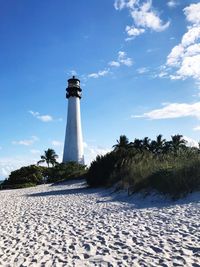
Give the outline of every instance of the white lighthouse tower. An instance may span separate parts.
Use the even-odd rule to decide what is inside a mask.
[[[68,86],[66,90],[67,91],[66,96],[68,100],[68,109],[67,122],[65,139],[64,150],[63,159],[63,163],[66,163],[72,161],[76,162],[80,164],[84,164],[83,145],[83,141],[81,124],[80,103],[82,89],[80,87],[80,80],[76,78],[73,76],[72,78],[68,80]]]

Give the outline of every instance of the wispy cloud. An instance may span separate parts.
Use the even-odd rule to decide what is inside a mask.
[[[103,147],[96,145],[92,145],[85,142],[84,143],[84,152],[86,163],[86,164],[90,164],[96,157],[98,155],[104,155],[109,152],[111,151],[111,149]]]
[[[119,51],[118,54],[117,60],[109,62],[108,64],[113,67],[120,67],[122,65],[128,66],[129,67],[133,65],[133,60],[129,57],[128,57],[126,52],[124,51]]]
[[[17,145],[29,146],[33,144],[40,139],[36,136],[32,136],[30,139],[26,139],[17,141],[12,141],[12,144]]]
[[[200,131],[200,125],[196,126],[192,129],[195,131]]]
[[[51,142],[52,146],[57,147],[62,147],[64,145],[63,142],[56,140],[54,140]]]
[[[108,63],[110,64],[109,65],[113,67],[120,67],[120,63],[117,61],[112,61]]]
[[[200,81],[200,15],[199,17],[200,11],[200,3],[192,4],[187,7],[183,10],[187,20],[188,24],[188,28],[187,32],[183,36],[181,42],[173,48],[167,58],[166,66],[169,76],[172,80],[179,79],[193,78],[197,81]]]
[[[119,51],[118,54],[118,60],[121,64],[129,67],[133,65],[133,62],[131,58],[127,57],[127,56],[126,52],[122,51]]]
[[[109,73],[110,69],[108,67],[107,69],[101,70],[100,71],[88,74],[88,78],[99,78],[105,76]]]
[[[72,70],[69,72],[71,76],[76,76],[77,74],[76,70]]]
[[[197,147],[198,149],[199,145],[198,143],[195,139],[185,136],[183,136],[183,138],[187,143],[185,144],[189,147]]]
[[[77,76],[78,75],[77,71],[73,69],[69,70],[70,69],[65,69],[64,72],[65,72],[67,76]]]
[[[41,115],[39,112],[35,112],[30,110],[29,113],[34,117],[43,122],[48,122],[53,121],[53,117],[50,115]]]
[[[23,156],[7,157],[0,157],[0,178],[6,178],[9,176],[10,172],[15,170],[23,166],[27,166],[31,164],[36,164],[36,163],[38,159],[35,159],[32,155],[30,158],[27,154],[27,156]]]
[[[168,7],[173,8],[174,8],[179,4],[177,0],[169,0],[167,3]]]
[[[176,103],[162,104],[165,106],[159,109],[152,110],[141,115],[133,115],[130,117],[135,118],[145,118],[154,120],[163,119],[171,119],[185,117],[194,117],[198,119],[200,119],[200,102],[197,102],[192,104],[182,103]]]
[[[123,65],[129,67],[133,65],[133,60],[129,57],[128,57],[126,52],[124,51],[119,51],[117,57],[117,59],[110,61],[107,65],[107,67],[102,70],[88,74],[86,77],[86,75],[82,78],[86,81],[89,78],[95,78],[95,79],[106,76],[106,75],[110,74],[113,67],[119,67]]]
[[[137,28],[134,26],[126,26],[126,29],[125,29],[129,37],[125,39],[127,40],[126,41],[132,40],[133,38],[140,35],[145,32],[145,29]]]
[[[148,29],[158,32],[164,31],[165,30],[169,27],[170,23],[169,21],[165,23],[160,17],[158,12],[153,8],[152,4],[152,0],[146,0],[145,2],[138,0],[115,0],[114,6],[116,10],[121,10],[125,8],[127,8],[133,20],[133,24],[131,26],[127,25],[125,29],[127,33],[128,37],[126,40],[130,40],[142,34]]]
[[[143,68],[138,68],[137,71],[137,73],[142,74],[149,72],[149,69],[145,67],[141,67]]]

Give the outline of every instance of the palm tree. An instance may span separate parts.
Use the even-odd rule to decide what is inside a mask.
[[[147,150],[151,149],[150,148],[150,140],[151,142],[150,138],[146,137],[144,137],[142,141],[143,148]]]
[[[41,162],[42,163],[46,162],[48,167],[49,167],[50,163],[52,166],[56,166],[54,165],[58,162],[55,160],[59,157],[58,156],[53,149],[49,149],[45,151],[44,150],[44,155],[41,155],[41,160],[37,162],[38,166]]]
[[[114,147],[114,151],[125,150],[129,149],[130,147],[129,139],[125,136],[127,135],[121,135],[119,139],[118,141],[117,139],[117,144],[112,146]]]
[[[173,150],[176,151],[180,149],[181,148],[185,147],[186,143],[186,140],[184,140],[182,135],[176,134],[178,135],[175,135],[171,136],[171,145]]]
[[[150,149],[152,152],[157,154],[162,153],[165,146],[166,140],[164,139],[162,139],[162,135],[160,133],[156,138],[156,140],[153,140],[150,145]]]
[[[165,139],[162,139],[162,135],[160,134],[159,134],[156,139],[157,147],[159,148],[163,148],[164,145],[166,141]]]
[[[134,142],[132,144],[133,147],[140,150],[143,148],[143,140],[135,138]]]

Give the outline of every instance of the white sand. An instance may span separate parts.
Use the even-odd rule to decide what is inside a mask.
[[[0,266],[22,267],[27,266],[82,266],[122,266],[178,266],[195,267],[200,266],[200,193],[193,194],[185,199],[174,202],[157,197],[149,196],[144,199],[139,195],[127,198],[124,194],[112,194],[107,190],[85,189],[83,182],[79,181],[74,184],[70,183],[57,186],[44,185],[33,188],[7,191],[0,191]]]

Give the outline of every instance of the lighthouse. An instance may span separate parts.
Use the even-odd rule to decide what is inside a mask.
[[[63,163],[66,163],[71,161],[76,162],[80,164],[84,164],[83,145],[83,141],[81,123],[80,101],[80,100],[82,96],[82,90],[80,87],[80,80],[76,78],[73,76],[72,78],[68,80],[68,86],[66,90],[67,91],[66,96],[68,100],[68,107],[67,122],[64,147],[63,159]]]

